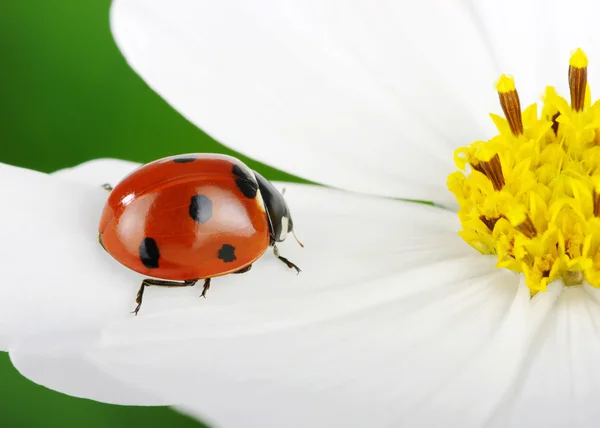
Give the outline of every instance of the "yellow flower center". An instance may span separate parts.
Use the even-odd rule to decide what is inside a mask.
[[[500,134],[487,141],[477,141],[456,151],[454,161],[460,170],[449,175],[447,185],[456,197],[460,208],[458,214],[463,227],[459,235],[468,243],[483,254],[497,255],[499,268],[505,268],[523,274],[532,293],[545,290],[548,283],[560,279],[567,285],[581,284],[584,280],[593,286],[600,287],[600,101],[591,104],[587,76],[587,56],[579,49],[571,55],[568,77],[570,90],[571,105],[551,87],[547,87],[542,99],[543,107],[540,116],[535,103],[522,112],[514,80],[504,75],[498,80],[497,89],[505,118],[495,115],[491,116]]]

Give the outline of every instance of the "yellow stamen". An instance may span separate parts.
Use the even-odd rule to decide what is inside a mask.
[[[560,114],[559,111],[552,116],[552,129],[555,135],[559,134],[558,133],[559,123],[557,120],[559,118]]]
[[[571,67],[580,68],[587,68],[588,64],[588,59],[582,49],[578,48],[573,53],[570,58],[569,64]]]
[[[475,163],[471,164],[474,169],[484,174],[491,182],[495,190],[498,191],[503,188],[505,183],[501,167],[499,155],[495,154],[489,161],[482,161]]]
[[[567,271],[562,274],[562,279],[565,284],[566,285],[570,286],[571,285],[578,285],[582,283],[584,279],[584,276],[582,272],[578,271],[573,272],[571,271]]]
[[[531,219],[527,216],[523,222],[515,226],[515,228],[521,232],[526,236],[531,239],[535,238],[537,235],[537,231]]]
[[[595,217],[600,217],[600,195],[595,188],[592,192],[593,204],[593,213]]]
[[[456,151],[454,160],[459,170],[448,176],[448,186],[457,198],[462,229],[458,234],[480,253],[496,255],[498,261],[497,266],[523,274],[532,294],[543,291],[550,282],[558,280],[569,286],[578,285],[584,281],[600,289],[600,101],[592,105],[587,80],[588,60],[582,50],[576,50],[571,57],[569,65],[569,81],[572,106],[551,87],[546,87],[540,116],[537,105],[533,104],[522,112],[514,80],[506,75],[501,76],[496,85],[501,106],[506,119],[491,115],[500,133],[488,141],[477,141]]]
[[[496,88],[498,92],[500,103],[511,130],[514,136],[518,136],[523,134],[523,127],[520,102],[513,78],[506,75],[502,75],[497,83]]]
[[[582,111],[584,107],[587,79],[587,71],[588,59],[581,49],[577,49],[572,55],[570,59],[569,74],[569,83],[571,99],[571,107],[573,111],[578,112]]]
[[[499,219],[500,218],[488,218],[482,215],[481,217],[480,215],[480,220],[484,223],[491,232],[493,232],[495,226]]]

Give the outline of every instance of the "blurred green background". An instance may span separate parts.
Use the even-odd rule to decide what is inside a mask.
[[[111,157],[144,162],[172,154],[192,152],[219,152],[235,154],[269,179],[296,180],[290,176],[231,152],[185,120],[151,90],[127,65],[114,43],[109,28],[108,15],[110,0],[0,0],[0,162],[48,172],[100,157]],[[168,426],[189,428],[201,425],[167,408],[132,408],[108,405],[66,396],[36,385],[22,377],[11,365],[7,354],[0,353],[0,427],[47,427],[51,426],[122,427],[143,426],[147,428]]]

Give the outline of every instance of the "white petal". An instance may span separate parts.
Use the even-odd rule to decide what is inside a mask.
[[[287,194],[302,220],[303,208],[309,206],[323,214],[341,211],[337,216],[322,215],[323,229],[305,231],[306,249],[312,253],[302,274],[307,281],[299,286],[278,276],[274,287],[247,276],[243,284],[225,283],[225,277],[199,310],[196,305],[168,312],[148,307],[135,323],[117,323],[106,330],[100,349],[92,348],[86,356],[113,375],[160,396],[222,426],[383,426],[396,420],[420,397],[427,396],[448,374],[467,363],[501,322],[514,298],[518,278],[503,271],[493,269],[494,259],[479,256],[460,244],[445,217],[446,213],[424,206],[405,206],[410,217],[393,208],[395,203],[374,199],[349,211],[340,198],[352,197],[329,192],[329,204],[324,204],[317,192],[303,199],[293,186]],[[329,254],[332,261],[341,256],[343,263],[331,266],[332,274],[309,264]],[[345,244],[335,251],[317,238],[327,230]],[[352,280],[336,280],[346,269],[358,275]],[[342,215],[347,217],[344,223],[324,221]],[[365,229],[363,216],[374,215]],[[373,279],[359,273],[369,271],[372,264]]]
[[[554,309],[544,321],[540,329],[536,331],[536,338],[519,382],[504,406],[499,409],[489,427],[507,427],[525,428],[541,426],[549,428],[569,427],[578,428],[591,428],[597,426],[600,414],[596,401],[600,390],[600,370],[597,363],[600,359],[600,292],[586,285],[584,288],[568,288],[563,292]]]
[[[117,43],[132,67],[162,96],[184,116],[224,144],[278,168],[324,184],[374,194],[454,203],[445,185],[447,174],[453,170],[452,149],[486,136],[492,125],[487,115],[491,107],[499,110],[493,84],[498,74],[482,34],[484,29],[474,18],[471,7],[461,2],[435,1],[412,2],[280,1],[252,2],[229,0],[216,2],[183,0],[116,0],[111,11],[112,27]]]
[[[49,336],[31,336],[10,349],[10,357],[13,364],[21,374],[36,383],[69,395],[109,403],[124,405],[166,405],[167,403],[140,390],[132,387],[98,369],[81,354],[80,349],[90,343],[94,337],[94,331],[83,331],[78,334],[70,333],[64,334],[54,333]],[[42,346],[45,352],[39,351]]]
[[[398,421],[400,426],[422,427],[437,426],[443,420],[445,425],[477,428],[486,426],[487,421],[492,417],[499,406],[512,394],[515,383],[520,379],[530,348],[532,337],[530,333],[533,326],[538,325],[539,318],[547,314],[551,306],[531,304],[529,291],[522,277],[519,292],[498,328],[490,331],[490,340],[481,347],[464,366],[453,372],[448,372],[448,378],[440,386],[418,402]],[[546,292],[537,297],[553,302],[564,288],[558,284],[552,284]]]
[[[480,257],[449,259],[361,284],[348,284],[335,292],[313,292],[311,296],[275,297],[269,306],[246,302],[224,308],[213,298],[203,311],[187,312],[186,322],[175,314],[142,318],[139,325],[118,324],[105,332],[103,348],[94,350],[92,358],[109,373],[151,392],[162,394],[164,398],[224,427],[265,426],[305,426],[324,427],[389,426],[442,384],[447,376],[467,364],[500,325],[515,295],[516,277],[494,268],[492,259]],[[440,412],[437,426],[447,414]]]
[[[147,389],[143,386],[120,388],[121,393],[111,392],[118,385],[112,379],[130,383],[118,373],[100,374],[88,365],[102,356],[102,349],[89,345],[99,330],[105,327],[104,342],[116,347],[131,338],[133,346],[191,337],[207,344],[222,338],[237,344],[237,337],[241,335],[244,347],[248,335],[266,331],[274,334],[350,316],[353,312],[367,308],[367,314],[376,312],[390,300],[402,298],[403,304],[391,311],[410,314],[411,302],[418,302],[431,295],[440,307],[450,306],[452,301],[437,290],[444,286],[433,278],[427,285],[418,285],[434,266],[442,266],[445,278],[456,273],[472,282],[464,292],[450,284],[457,296],[474,294],[473,299],[483,299],[475,278],[491,269],[489,260],[478,255],[457,237],[458,221],[454,213],[428,206],[354,195],[320,187],[288,184],[286,196],[291,207],[296,230],[306,245],[303,250],[292,241],[281,246],[281,252],[303,268],[303,273],[296,275],[268,253],[249,273],[215,279],[207,300],[199,299],[197,289],[166,290],[149,288],[139,318],[130,315],[136,290],[142,277],[125,269],[103,252],[96,241],[96,224],[107,193],[97,183],[119,179],[130,170],[120,162],[105,161],[93,162],[52,176],[2,165],[0,169],[1,178],[12,185],[0,188],[0,197],[14,202],[3,207],[2,220],[12,228],[0,228],[0,240],[12,243],[0,254],[5,281],[0,289],[0,323],[3,343],[23,374],[44,385],[73,395],[113,402],[154,404],[154,390],[139,398],[131,391]],[[41,258],[35,257],[40,241],[53,243]],[[475,261],[471,271],[461,273],[466,258]],[[166,403],[180,402],[179,396],[160,396]],[[400,276],[416,286],[398,287]],[[185,348],[173,348],[181,358]],[[501,309],[489,312],[491,317],[502,313]],[[74,180],[89,180],[90,184],[78,183]],[[437,314],[434,305],[427,310]],[[224,360],[223,371],[230,363]]]
[[[54,175],[76,181],[93,185],[98,187],[104,184],[108,184],[114,187],[119,182],[128,174],[141,165],[140,163],[116,159],[96,159],[72,167],[59,170],[52,173]]]
[[[69,330],[92,329],[112,320],[128,317],[139,276],[127,271],[105,253],[97,241],[97,226],[107,193],[98,186],[92,186],[65,180],[45,174],[0,164],[0,181],[9,185],[0,186],[0,200],[4,201],[0,215],[2,223],[0,230],[0,266],[2,273],[2,285],[0,289],[0,349],[6,349],[12,340],[29,334]]]

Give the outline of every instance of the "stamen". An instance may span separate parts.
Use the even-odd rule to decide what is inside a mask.
[[[570,59],[569,74],[569,83],[571,98],[571,109],[576,112],[581,112],[584,107],[585,96],[587,83],[587,70],[588,60],[582,49],[577,49],[572,55]]]
[[[531,239],[537,236],[537,231],[532,221],[529,216],[526,216],[525,220],[521,223],[514,227],[518,230],[530,239]]]
[[[502,171],[500,159],[497,153],[488,161],[481,161],[476,164],[471,164],[472,167],[486,176],[493,183],[494,190],[499,191],[504,187],[505,183],[504,177]]]
[[[552,125],[551,127],[555,135],[558,135],[559,122],[557,120],[560,115],[560,112],[556,112],[552,117]]]
[[[593,212],[595,217],[600,217],[600,195],[595,188],[592,192],[593,202]]]
[[[486,225],[492,233],[496,224],[500,218],[487,218],[487,217],[483,215],[479,217],[482,222]]]
[[[584,275],[583,272],[579,271],[566,271],[562,274],[562,278],[565,285],[570,286],[578,285],[582,283],[584,279]]]
[[[499,95],[500,103],[511,130],[514,136],[519,136],[523,134],[523,127],[520,102],[518,94],[514,83],[514,79],[508,76],[503,74],[500,78],[496,86]]]

